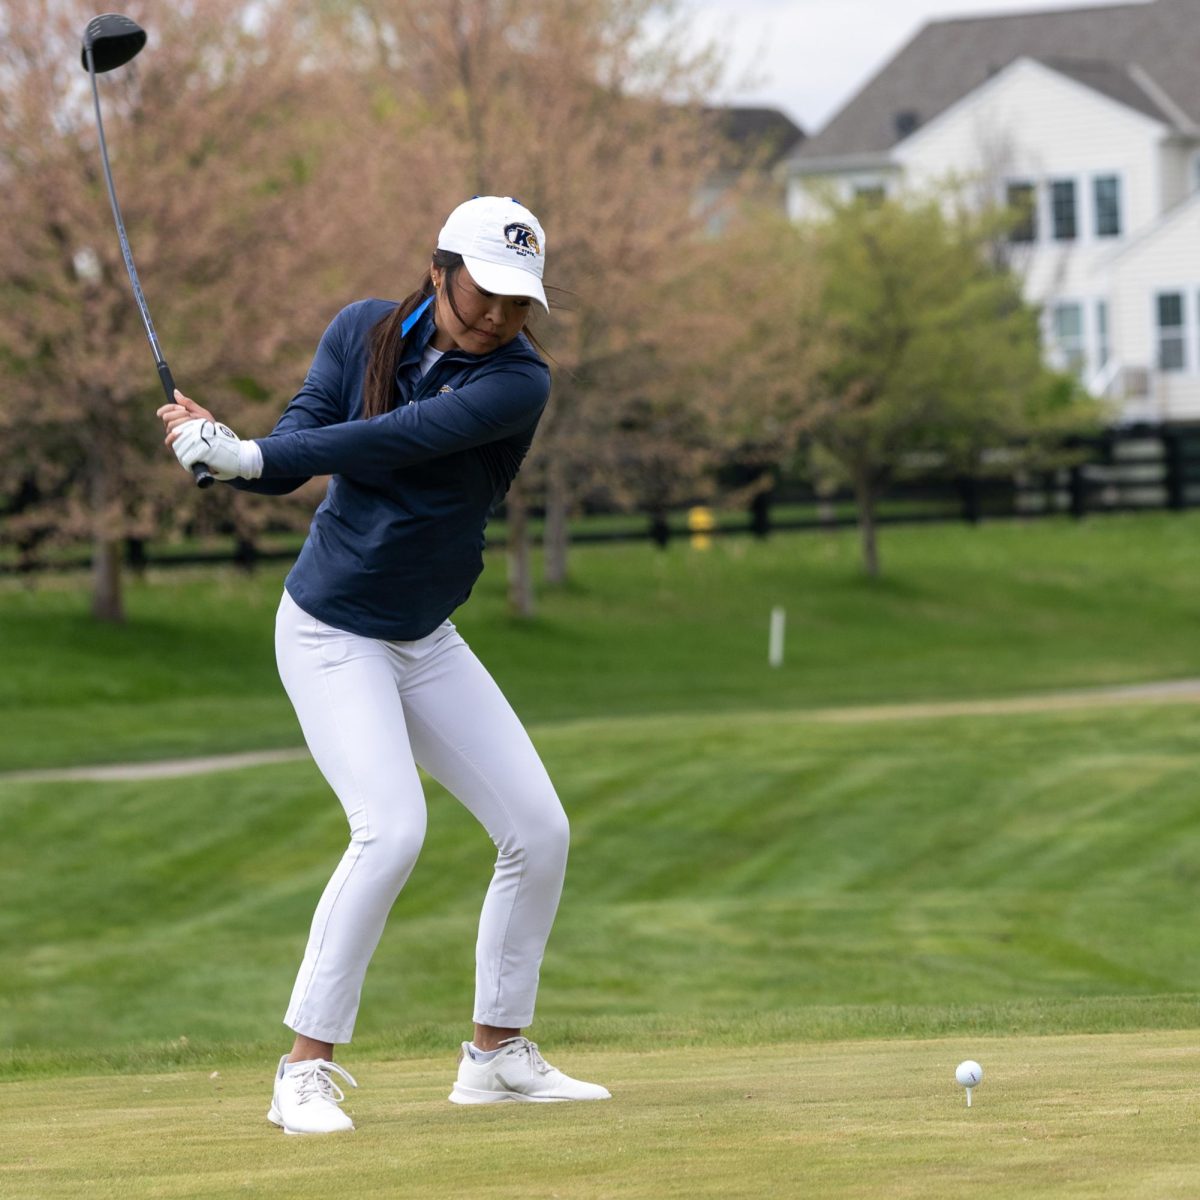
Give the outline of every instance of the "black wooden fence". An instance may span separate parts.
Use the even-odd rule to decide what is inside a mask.
[[[1161,510],[1179,511],[1200,506],[1200,424],[1113,429],[1095,437],[1076,439],[1066,448],[1073,464],[1040,471],[1003,469],[1004,455],[998,453],[987,472],[976,477],[949,477],[932,462],[924,475],[917,471],[888,489],[878,508],[880,524],[989,520],[1067,515],[1079,519],[1096,514]],[[783,479],[771,490],[758,494],[745,513],[737,514],[694,505],[609,523],[585,520],[571,529],[572,543],[649,540],[665,546],[674,538],[750,533],[764,538],[774,530],[806,530],[854,525],[856,518],[851,496],[845,494],[819,495],[804,481]],[[140,542],[127,543],[127,564],[133,568],[224,563],[250,569],[259,562],[294,559],[299,543],[273,548],[239,539],[222,548],[205,552],[175,550],[162,555]],[[71,556],[0,563],[0,573],[24,573],[51,569],[76,570],[89,565],[84,546]],[[503,545],[503,538],[489,529],[489,545]]]
[[[1039,471],[1003,468],[1004,454],[997,454],[985,474],[953,477],[929,462],[925,475],[915,468],[888,489],[880,503],[877,518],[880,524],[985,520],[1067,515],[1080,519],[1090,514],[1163,510],[1179,511],[1200,505],[1200,427],[1122,427],[1094,437],[1074,439],[1062,449],[1072,465]],[[766,536],[773,530],[804,530],[854,525],[857,519],[851,494],[819,495],[804,481],[782,480],[772,490],[758,494],[744,518],[696,519],[696,508],[652,515],[642,531],[581,531],[572,535],[573,542],[644,538],[663,544],[678,536],[738,533]]]

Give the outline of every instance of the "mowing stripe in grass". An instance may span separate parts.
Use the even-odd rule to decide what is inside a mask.
[[[997,1032],[1081,1027],[1063,1004],[1094,1002],[1094,1028],[1196,1025],[1200,970],[1194,902],[1200,871],[1200,816],[1194,800],[1200,757],[1190,703],[843,725],[811,721],[802,713],[616,720],[541,727],[535,735],[573,821],[573,852],[564,899],[542,976],[539,1022],[560,1036],[587,1038],[611,1021],[660,1019],[686,1030],[701,1017],[734,1027],[799,1012],[797,1028],[843,1037],[904,1031],[908,1013],[929,1033],[965,1020]],[[310,762],[205,776],[120,783],[0,785],[0,885],[22,903],[0,910],[0,1041],[9,1071],[38,1071],[39,1058],[84,1069],[92,1057],[166,1048],[183,1035],[198,1050],[283,1036],[278,1023],[314,904],[345,841],[344,816]],[[469,1018],[474,932],[495,849],[467,813],[431,783],[429,838],[369,973],[358,1036],[392,1046],[415,1034],[422,1048],[455,1040]]]

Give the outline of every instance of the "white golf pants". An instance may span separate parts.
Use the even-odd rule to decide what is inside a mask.
[[[279,671],[314,759],[346,811],[351,841],[319,902],[285,1022],[294,1031],[322,1041],[345,1043],[351,1039],[365,973],[390,910],[417,860],[427,823],[418,765],[445,786],[484,826],[499,851],[482,910],[476,949],[476,1023],[521,1029],[532,1022],[540,965],[559,902],[569,843],[568,821],[531,740],[493,680],[449,621],[424,638],[410,643],[375,640],[336,629],[303,612],[285,591],[277,616],[276,651]]]

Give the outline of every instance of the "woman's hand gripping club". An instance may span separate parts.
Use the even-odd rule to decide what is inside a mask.
[[[239,478],[255,479],[262,473],[262,455],[254,441],[241,440],[232,430],[217,421],[213,414],[176,390],[175,403],[162,406],[156,411],[167,429],[166,444],[171,447],[182,466],[190,471],[194,463],[204,463],[214,477],[220,480]]]

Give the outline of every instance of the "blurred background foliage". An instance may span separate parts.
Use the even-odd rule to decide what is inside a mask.
[[[246,436],[265,435],[299,383],[321,331],[342,305],[367,295],[400,298],[416,286],[446,212],[472,193],[514,194],[538,213],[546,228],[554,313],[534,325],[553,357],[554,393],[531,457],[507,503],[512,607],[533,612],[528,512],[543,514],[547,581],[568,580],[568,517],[582,506],[661,512],[676,504],[750,495],[781,470],[853,486],[868,572],[879,571],[872,520],[881,487],[910,453],[934,447],[968,463],[990,446],[1089,425],[1095,415],[1039,363],[1035,317],[1004,270],[987,263],[996,214],[964,216],[943,198],[831,207],[826,221],[799,227],[783,218],[768,138],[758,143],[705,103],[721,74],[719,50],[686,50],[674,6],[645,0],[563,0],[535,7],[515,0],[290,0],[141,1],[128,9],[151,39],[137,60],[99,80],[117,188],[159,339],[181,387]],[[79,36],[92,10],[76,0],[11,0],[0,15],[0,180],[11,235],[0,246],[0,542],[26,558],[81,541],[93,544],[95,615],[123,619],[120,547],[125,539],[190,539],[221,531],[250,546],[266,532],[304,531],[323,483],[277,500],[191,488],[161,444],[153,410],[161,400],[106,202]]]

